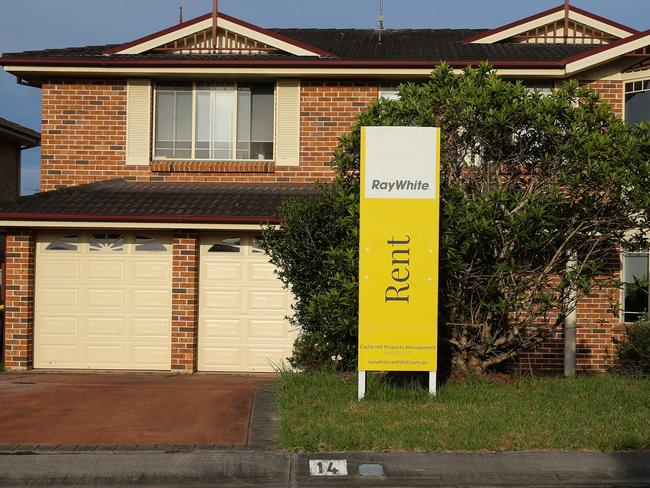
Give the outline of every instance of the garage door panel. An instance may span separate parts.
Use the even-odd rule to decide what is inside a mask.
[[[113,310],[117,309],[120,310],[124,309],[125,305],[125,291],[120,289],[93,289],[87,289],[87,307],[96,309],[99,308]]]
[[[250,281],[254,283],[261,283],[274,285],[278,288],[282,288],[282,285],[275,272],[275,267],[270,263],[265,262],[261,263],[250,263],[249,270]]]
[[[201,369],[208,371],[242,371],[242,355],[241,348],[233,347],[223,347],[207,346],[202,350],[201,365]]]
[[[115,340],[115,338],[126,338],[125,320],[121,317],[108,317],[103,316],[99,317],[86,317],[86,336],[91,339],[108,338],[111,340]]]
[[[288,298],[286,293],[281,291],[256,290],[251,290],[249,293],[250,300],[249,305],[251,313],[272,312],[277,312],[282,313],[288,309]]]
[[[242,290],[234,290],[230,288],[227,289],[217,289],[207,290],[204,295],[204,301],[203,306],[207,309],[213,310],[217,312],[222,311],[226,311],[230,312],[243,310],[244,299]]]
[[[287,349],[284,347],[273,348],[269,347],[250,347],[248,354],[248,365],[251,370],[256,371],[264,371],[275,370],[282,367],[286,363]]]
[[[133,369],[166,369],[168,366],[170,354],[171,352],[170,347],[140,346],[133,346],[130,351],[131,355],[131,364],[133,365]]]
[[[210,262],[204,266],[205,273],[205,277],[208,281],[216,283],[231,282],[240,282],[242,279],[242,264],[237,262],[224,262],[220,263]]]
[[[50,310],[60,308],[78,307],[80,304],[80,293],[78,289],[54,288],[45,288],[40,291],[42,304]]]
[[[106,261],[98,262],[88,262],[88,280],[98,280],[104,283],[112,280],[113,281],[123,282],[125,278],[125,271],[126,263],[121,261]]]
[[[43,278],[50,280],[57,280],[60,282],[66,280],[79,280],[80,276],[80,266],[77,261],[67,260],[60,260],[62,261],[46,262],[39,270],[39,272]]]
[[[55,234],[39,235],[36,262],[35,366],[45,368],[170,370],[171,366],[171,280],[172,258],[171,247],[162,245],[170,239],[162,236],[160,242],[137,240],[134,234],[112,234],[97,238],[95,244],[90,243],[92,232],[81,232],[77,241],[70,244]]]
[[[37,368],[68,368],[75,367],[79,364],[81,353],[79,345],[67,344],[42,344],[38,349],[38,353],[35,357],[35,362],[34,366]]]
[[[107,345],[86,345],[86,361],[90,369],[126,369],[126,346],[119,344]]]
[[[169,262],[136,262],[132,268],[133,272],[132,277],[133,281],[152,281],[159,280],[164,283],[168,283],[171,278],[171,267]]]
[[[169,309],[170,304],[170,300],[168,291],[164,289],[157,290],[149,289],[136,289],[132,291],[133,307],[133,312],[156,309],[165,310]]]
[[[130,328],[131,332],[130,336],[134,339],[139,338],[158,338],[171,341],[170,331],[171,327],[171,321],[163,317],[153,317],[149,318],[143,317],[135,317],[130,320]]]
[[[218,341],[221,339],[241,339],[244,328],[244,324],[245,320],[240,318],[206,318],[202,323],[204,332],[203,339],[206,341]]]
[[[290,333],[288,325],[285,320],[271,320],[255,319],[253,318],[249,320],[249,330],[248,337],[253,341],[281,341],[286,344],[286,338]]]

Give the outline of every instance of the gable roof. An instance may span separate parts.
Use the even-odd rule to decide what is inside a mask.
[[[328,56],[331,54],[323,50],[295,40],[267,29],[262,28],[219,12],[218,26],[223,29],[276,48],[281,51],[297,56]],[[105,54],[142,54],[151,50],[165,45],[175,40],[198,33],[212,27],[214,17],[209,13],[127,43],[106,48]]]
[[[516,21],[494,29],[487,30],[481,33],[466,38],[463,42],[472,43],[486,43],[488,44],[500,42],[539,27],[564,18],[564,6],[562,5]],[[637,30],[619,23],[610,20],[574,6],[570,6],[569,11],[569,19],[610,34],[620,39],[638,33]]]
[[[4,54],[0,60],[1,64],[85,65],[124,66],[135,64],[145,65],[248,66],[348,66],[353,67],[410,65],[431,68],[443,61],[455,66],[464,66],[488,60],[495,66],[544,66],[557,67],[563,59],[590,50],[593,46],[578,45],[490,44],[468,44],[461,42],[467,35],[480,31],[465,29],[388,29],[381,32],[381,43],[379,30],[370,29],[272,29],[273,33],[295,39],[299,42],[318,46],[321,50],[329,52],[329,56],[297,56],[288,54],[243,55],[221,54],[180,54],[157,52],[147,52],[139,54],[106,54],[116,49],[115,45],[82,47]]]
[[[206,26],[212,26],[212,15],[208,14],[125,44],[117,44],[7,53],[0,57],[0,63],[9,71],[37,84],[43,76],[58,73],[78,74],[101,73],[132,76],[176,75],[182,70],[226,74],[293,75],[313,70],[321,76],[344,75],[354,69],[358,73],[374,74],[383,69],[404,74],[412,72],[419,76],[429,72],[443,61],[458,69],[488,61],[497,69],[522,76],[525,69],[532,76],[565,76],[602,63],[601,59],[607,60],[626,55],[647,56],[638,50],[637,39],[644,34],[575,7],[570,10],[572,18],[590,22],[623,38],[608,37],[608,45],[556,43],[500,42],[517,32],[524,32],[533,24],[564,15],[563,7],[558,7],[496,29],[330,29],[260,28],[221,13],[219,29],[236,29],[235,36],[251,35],[252,48],[220,48],[215,52],[211,50]],[[177,40],[193,38],[204,32],[203,47],[178,47]],[[572,63],[570,72],[567,63]],[[630,65],[639,60],[632,59]]]

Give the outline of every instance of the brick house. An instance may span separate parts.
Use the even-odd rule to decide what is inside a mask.
[[[292,299],[278,282],[257,241],[261,224],[277,223],[277,206],[287,198],[313,195],[311,183],[332,177],[329,163],[339,135],[348,129],[358,113],[379,96],[394,97],[398,82],[424,80],[441,60],[458,69],[487,59],[503,77],[546,91],[572,77],[599,91],[617,113],[632,122],[650,119],[650,68],[647,64],[650,32],[640,32],[574,7],[558,7],[495,29],[383,30],[325,29],[263,29],[223,14],[202,16],[125,44],[3,54],[0,63],[18,78],[42,89],[43,123],[41,193],[0,207],[0,227],[7,229],[5,365],[10,372],[37,368],[252,372],[265,371],[289,355],[295,333],[284,321]],[[609,298],[627,294],[625,290],[599,290],[580,302],[577,320],[578,370],[602,370],[613,337],[621,333],[624,322],[646,311],[641,303],[615,318],[609,310]],[[562,333],[522,360],[522,367],[551,371],[563,369]],[[648,257],[645,253],[622,256],[623,277],[647,275]]]

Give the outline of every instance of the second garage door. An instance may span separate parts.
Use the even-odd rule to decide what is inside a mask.
[[[201,249],[199,328],[199,354],[198,363],[200,371],[251,372],[271,372],[291,355],[296,333],[286,319],[291,310],[291,294],[282,285],[254,235],[221,234],[205,236],[202,240]]]

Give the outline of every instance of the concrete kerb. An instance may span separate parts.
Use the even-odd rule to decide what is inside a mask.
[[[226,452],[197,452],[173,453],[131,452],[56,454],[0,456],[0,486],[78,486],[82,485],[159,486],[194,486],[198,485],[250,487],[336,487],[340,486],[375,487],[425,487],[459,486],[476,487],[501,486],[554,487],[580,486],[585,487],[650,486],[650,452],[605,453],[572,452],[448,453],[427,454],[415,453],[380,453],[294,454],[279,452],[242,450]],[[345,460],[347,464],[348,476],[314,476],[310,474],[309,461]]]

